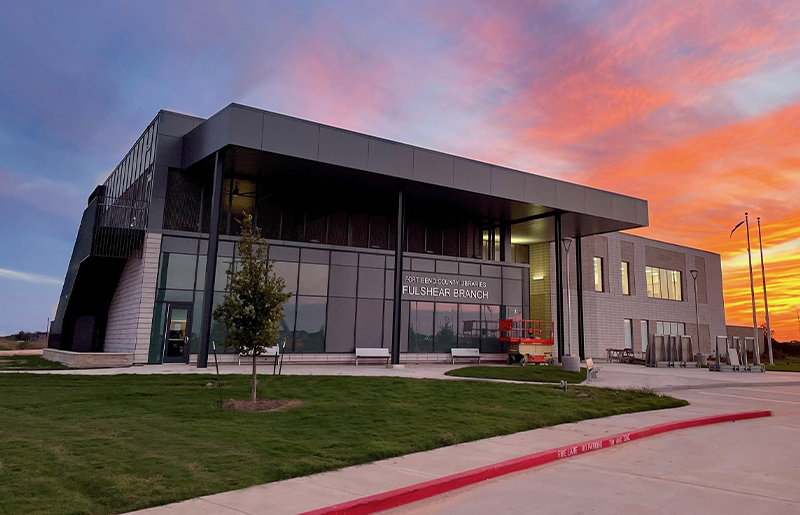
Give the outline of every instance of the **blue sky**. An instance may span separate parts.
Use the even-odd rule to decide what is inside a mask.
[[[207,117],[233,101],[583,183],[650,199],[652,226],[641,234],[720,252],[726,260],[726,304],[731,321],[746,320],[747,297],[740,295],[741,249],[716,236],[737,222],[746,204],[761,214],[774,261],[776,319],[789,321],[797,300],[797,279],[800,208],[788,192],[800,188],[798,122],[800,110],[800,6],[790,1],[750,1],[532,2],[427,1],[335,2],[49,2],[0,0],[0,217],[0,334],[42,328],[54,311],[86,197],[106,177],[161,108]],[[695,189],[707,196],[701,201],[684,191]],[[706,220],[705,232],[697,231],[697,219]],[[704,176],[715,178],[713,183],[697,183]]]

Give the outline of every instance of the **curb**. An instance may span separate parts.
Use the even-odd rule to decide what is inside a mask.
[[[743,382],[739,383],[735,382],[730,382],[696,385],[682,385],[659,387],[653,387],[653,389],[662,392],[689,390],[716,389],[717,388],[744,388],[764,386],[765,387],[792,386],[800,386],[800,381],[774,381],[770,382]]]
[[[366,515],[398,507],[504,475],[532,468],[563,459],[619,445],[640,439],[672,431],[688,428],[772,416],[771,410],[762,410],[710,416],[665,423],[563,447],[552,449],[451,475],[402,488],[306,512],[299,515]]]

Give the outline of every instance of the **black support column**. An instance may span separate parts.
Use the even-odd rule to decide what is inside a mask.
[[[197,368],[206,368],[208,363],[208,357],[213,307],[214,286],[219,239],[220,210],[223,181],[223,170],[221,154],[218,150],[215,155],[215,162],[212,193],[208,249],[205,276],[201,330],[201,339],[197,362]]]
[[[574,240],[576,263],[577,310],[578,320],[578,337],[579,355],[581,360],[585,360],[585,333],[583,307],[583,289],[582,260],[581,237],[576,236]]]
[[[398,191],[397,227],[396,231],[395,254],[394,294],[393,299],[393,318],[392,337],[391,360],[391,365],[398,365],[399,361],[401,332],[403,261],[403,250],[405,241],[405,197],[402,185]]]
[[[507,224],[500,224],[500,255],[499,257],[501,262],[513,262],[514,260],[511,249],[511,226]]]
[[[559,363],[564,353],[564,299],[563,274],[562,225],[561,213],[554,214],[555,236],[555,263],[556,295],[556,332],[558,340],[558,345],[557,349]]]

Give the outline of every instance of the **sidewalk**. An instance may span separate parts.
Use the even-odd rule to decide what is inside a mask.
[[[296,514],[423,482],[537,452],[667,422],[682,420],[735,411],[725,407],[717,407],[705,405],[623,415],[556,426],[462,444],[323,473],[198,498],[173,504],[135,512],[140,515],[161,515],[216,514],[285,515]]]
[[[786,372],[746,373],[715,373],[702,368],[649,368],[638,365],[597,362],[598,378],[592,382],[591,386],[618,388],[648,388],[663,391],[669,391],[692,388],[716,388],[728,386],[757,385],[800,385],[800,373]],[[439,364],[423,363],[419,364],[408,364],[403,369],[389,369],[382,365],[369,364],[358,366],[351,364],[300,364],[284,365],[281,372],[285,375],[367,376],[404,377],[421,379],[480,380],[445,376],[446,371],[471,365],[443,363]],[[156,374],[216,374],[215,368],[212,362],[207,369],[198,369],[195,365],[179,364],[149,365],[117,368],[51,370],[32,371],[31,373],[79,375],[106,375],[129,374],[141,375]],[[221,374],[249,374],[253,371],[248,365],[222,364],[218,366]],[[259,374],[268,375],[272,373],[272,365],[259,364]],[[489,366],[508,367],[502,364]]]

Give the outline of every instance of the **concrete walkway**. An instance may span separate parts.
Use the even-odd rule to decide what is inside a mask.
[[[736,389],[716,388],[712,390],[681,390],[676,396],[689,398],[693,404],[682,408],[623,415],[562,425],[477,441],[343,469],[204,497],[138,512],[143,515],[216,514],[225,515],[244,514],[290,515],[324,507],[418,483],[544,450],[666,422],[739,411],[774,408],[791,411],[800,408],[800,396],[790,401],[782,401],[783,387],[777,389],[773,400],[763,400],[728,392],[748,392],[746,387]],[[736,431],[735,437],[745,443],[753,431],[771,422],[743,421],[721,427],[717,431]],[[674,452],[677,457],[688,451],[679,444],[666,455]],[[695,428],[674,433],[674,438],[690,434]],[[533,494],[518,492],[515,502]],[[590,500],[594,492],[585,492],[584,498]],[[558,467],[567,460],[547,467]],[[555,503],[558,496],[550,495]],[[727,457],[729,463],[737,460]]]
[[[597,379],[593,382],[593,386],[620,388],[647,388],[663,391],[670,391],[692,388],[715,388],[728,386],[793,384],[800,385],[800,373],[786,372],[746,373],[714,373],[702,368],[649,368],[639,365],[600,362],[596,364],[599,370]],[[469,364],[423,364],[407,364],[403,369],[388,369],[382,365],[370,364],[357,366],[350,364],[334,364],[284,365],[282,371],[284,375],[367,376],[397,377],[463,380],[469,378],[458,378],[444,375],[449,370],[469,366]],[[35,371],[32,373],[77,375],[158,374],[216,374],[213,362],[207,369],[199,369],[193,365],[179,364],[149,365],[118,368],[52,370]],[[251,369],[248,365],[222,364],[218,366],[221,374],[251,374]],[[259,374],[272,374],[272,365],[259,364]],[[509,365],[500,364],[489,366],[505,367]]]
[[[800,514],[800,491],[796,486],[800,476],[800,451],[795,443],[800,430],[800,386],[789,387],[744,387],[681,391],[679,396],[686,397],[697,410],[733,409],[737,410],[772,409],[774,417],[706,426],[669,433],[498,478],[385,512],[392,515],[482,515],[488,513],[516,514],[543,513],[609,515],[623,513],[673,514],[678,513],[704,515],[710,513],[748,514]],[[548,492],[525,500],[523,492]]]

